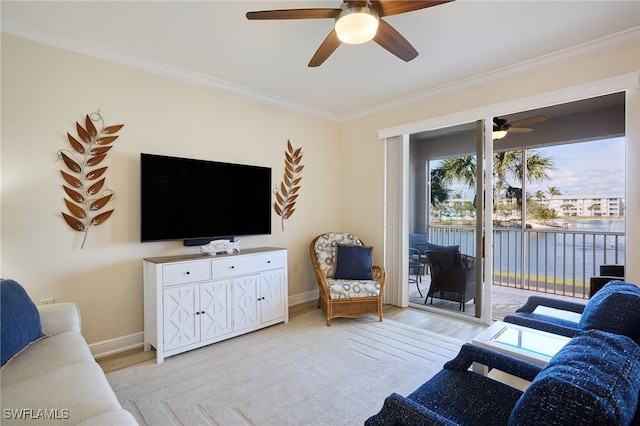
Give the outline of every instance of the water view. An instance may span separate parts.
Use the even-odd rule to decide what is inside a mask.
[[[625,241],[624,232],[625,225],[623,219],[568,219],[565,227],[527,228],[524,233],[519,228],[495,228],[493,253],[494,261],[494,284],[569,295],[586,298],[589,294],[589,278],[598,275],[599,264],[624,264]],[[437,225],[431,227],[429,239],[436,244],[459,245],[462,253],[471,255],[475,254],[474,228],[467,226],[449,226]]]

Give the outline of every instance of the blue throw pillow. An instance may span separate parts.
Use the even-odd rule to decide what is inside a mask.
[[[370,280],[372,277],[371,271],[372,263],[372,247],[342,245],[338,244],[337,248],[336,271],[334,277],[337,279],[364,280]]]
[[[572,339],[558,352],[535,378],[516,404],[509,420],[509,425],[626,425],[630,424],[636,411],[640,389],[640,347],[628,337],[598,330],[591,330],[581,333]]]
[[[627,336],[640,344],[640,288],[633,284],[622,281],[612,281],[608,283],[589,300],[586,305],[578,327],[582,330],[597,329]]]
[[[12,357],[33,341],[43,337],[39,313],[35,305],[29,297],[23,287],[13,280],[3,280],[0,284],[0,321],[1,333],[0,337],[1,347],[0,352],[1,364],[3,365]]]

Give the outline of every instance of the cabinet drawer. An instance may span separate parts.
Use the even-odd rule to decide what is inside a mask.
[[[254,255],[252,260],[253,268],[256,271],[275,269],[284,267],[285,263],[285,259],[284,252],[274,252],[270,253]]]
[[[231,256],[233,257],[216,259],[212,261],[212,270],[214,279],[246,274],[252,272],[250,260],[248,256]]]
[[[210,280],[211,278],[211,274],[210,261],[200,262],[178,263],[163,266],[163,285],[169,285],[186,283]]]

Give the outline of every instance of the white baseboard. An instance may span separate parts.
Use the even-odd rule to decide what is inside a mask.
[[[129,350],[138,348],[143,346],[144,342],[144,333],[142,332],[132,334],[88,345],[95,359],[104,357]]]
[[[291,296],[289,298],[289,306],[293,306],[297,305],[318,299],[319,295],[319,290],[316,290]]]
[[[95,343],[88,345],[95,359],[104,357],[144,346],[144,333],[142,332],[132,334]],[[299,294],[289,297],[288,304],[292,306],[304,303],[318,299],[319,291],[317,290]]]

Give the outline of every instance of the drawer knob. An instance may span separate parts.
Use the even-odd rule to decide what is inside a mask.
[[[186,271],[186,275],[189,275],[191,273],[188,271]]]
[[[267,264],[270,264],[272,262],[269,260],[268,259]]]

